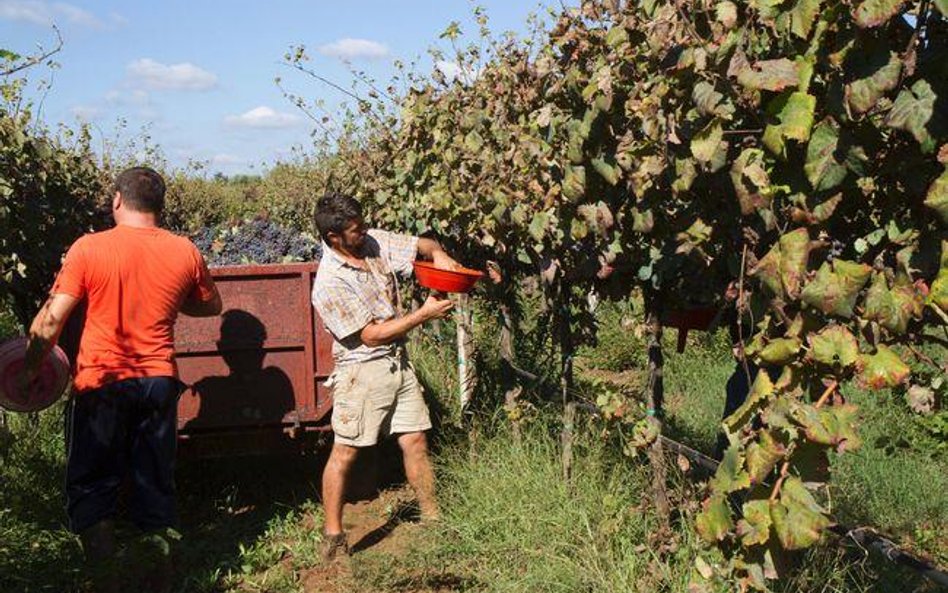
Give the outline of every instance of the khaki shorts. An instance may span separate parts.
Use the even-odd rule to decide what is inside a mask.
[[[422,390],[412,367],[404,356],[383,358],[347,365],[336,369],[331,378],[333,401],[332,424],[336,443],[357,447],[366,447],[374,445],[381,439],[390,435],[425,431],[431,428],[429,412],[424,400]]]

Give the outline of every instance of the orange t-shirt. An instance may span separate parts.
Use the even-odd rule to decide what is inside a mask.
[[[201,254],[189,240],[160,228],[141,228],[121,225],[107,231],[86,235],[77,240],[69,250],[51,293],[65,294],[88,301],[85,321],[74,371],[74,386],[80,393],[119,380],[138,377],[178,376],[174,355],[174,325],[181,306],[189,298],[204,302],[214,297],[213,281]]]

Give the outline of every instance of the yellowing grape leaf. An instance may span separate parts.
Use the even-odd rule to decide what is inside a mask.
[[[879,345],[875,354],[864,354],[860,356],[858,364],[859,369],[858,380],[862,388],[878,389],[893,387],[902,383],[907,379],[910,373],[910,369],[901,359],[896,352],[885,345]]]

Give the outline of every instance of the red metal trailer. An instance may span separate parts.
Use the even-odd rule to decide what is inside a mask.
[[[229,266],[210,269],[224,302],[224,311],[220,317],[202,318],[179,316],[175,329],[175,347],[181,380],[189,386],[180,398],[178,412],[179,433],[183,450],[203,456],[244,454],[299,447],[309,440],[301,438],[308,433],[328,431],[331,396],[324,383],[334,367],[331,353],[332,339],[311,305],[310,296],[317,263],[305,263]]]

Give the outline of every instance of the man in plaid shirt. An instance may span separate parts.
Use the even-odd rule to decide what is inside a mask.
[[[425,431],[432,426],[420,386],[403,348],[408,331],[430,320],[446,316],[454,306],[450,300],[431,296],[415,311],[402,315],[398,306],[398,275],[408,276],[413,272],[412,262],[419,256],[432,260],[438,268],[453,269],[460,267],[434,240],[366,228],[360,203],[350,196],[330,192],[318,200],[314,221],[323,241],[323,254],[313,286],[312,302],[334,339],[333,350],[335,369],[327,384],[333,387],[332,427],[336,438],[323,474],[322,495],[325,513],[323,560],[331,560],[339,550],[347,551],[347,541],[342,525],[343,505],[348,475],[360,448],[374,446],[381,437],[395,435],[403,453],[406,476],[416,492],[423,520],[438,518],[438,509],[434,494],[434,478],[428,454]]]

